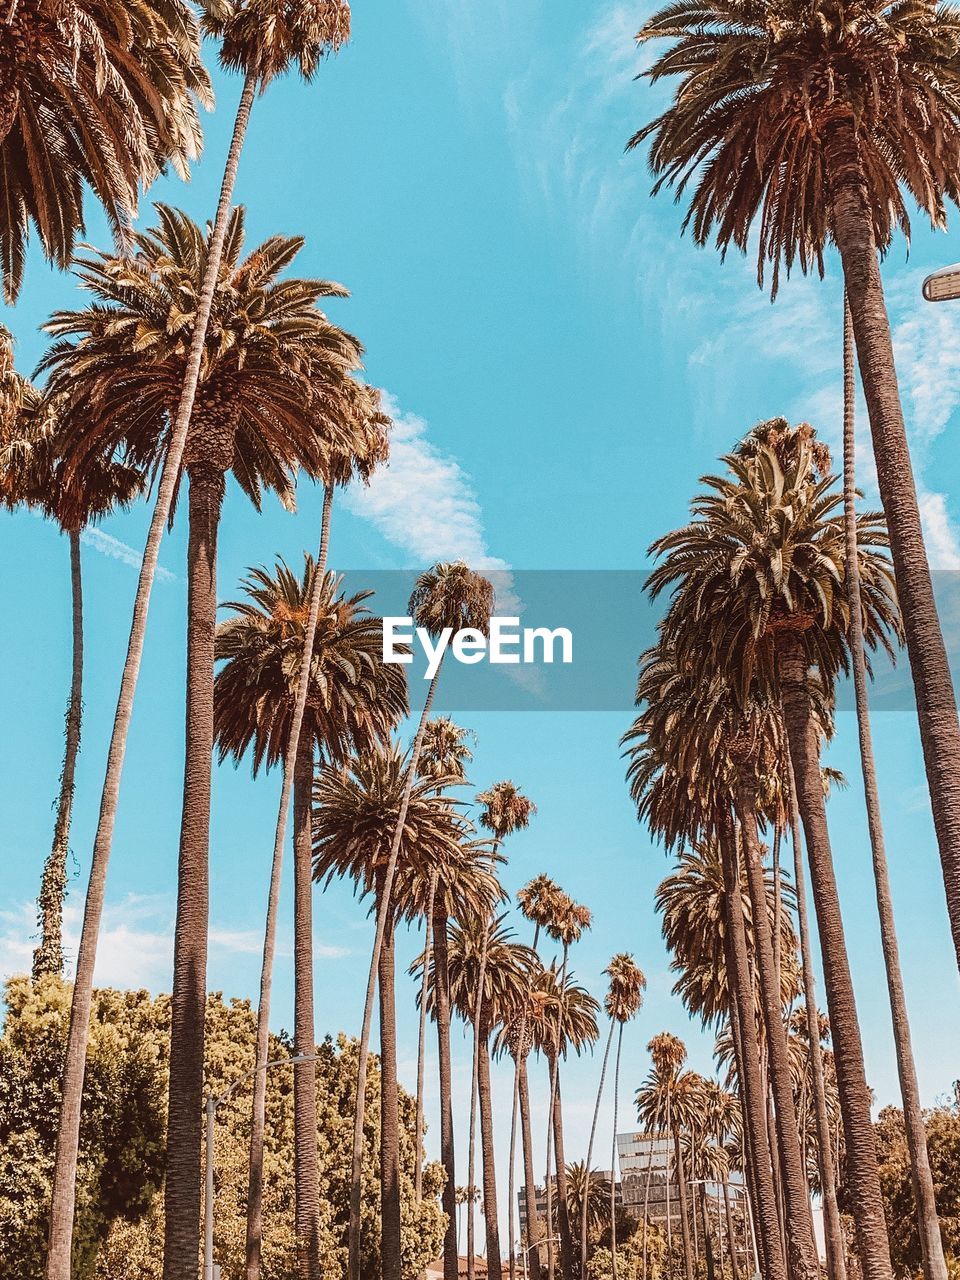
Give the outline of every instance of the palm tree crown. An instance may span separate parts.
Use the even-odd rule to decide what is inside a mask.
[[[326,281],[278,278],[303,246],[300,237],[272,237],[243,258],[244,212],[236,208],[230,220],[183,464],[231,471],[246,494],[258,506],[264,485],[288,496],[293,465],[319,470],[323,438],[345,434],[344,424],[329,415],[329,402],[315,388],[343,386],[360,361],[360,343],[330,323],[316,305],[322,296],[343,297],[343,289]],[[57,339],[41,365],[50,371],[50,387],[67,397],[64,451],[71,467],[81,472],[90,454],[122,449],[128,462],[146,469],[160,463],[168,441],[168,424],[178,404],[210,237],[179,211],[158,204],[159,227],[135,235],[136,255],[130,260],[100,253],[80,261],[78,275],[97,301],[83,310],[57,312],[46,327]]]
[[[646,73],[653,81],[679,75],[682,81],[669,108],[630,138],[630,148],[651,137],[650,161],[659,187],[672,185],[680,198],[693,183],[686,222],[701,245],[714,233],[722,250],[732,244],[746,252],[752,223],[759,217],[758,275],[762,283],[765,262],[772,263],[775,290],[780,265],[823,268],[823,251],[832,233],[828,149],[831,129],[840,124],[853,128],[862,167],[869,175],[870,210],[877,247],[886,248],[897,225],[909,233],[909,221],[901,189],[904,185],[935,226],[945,224],[944,199],[957,200],[960,146],[960,14],[954,5],[914,6],[883,0],[776,0],[679,0],[651,16],[637,36],[641,42],[662,38],[673,42]]]
[[[223,664],[215,680],[216,733],[221,761],[229,754],[239,759],[251,745],[253,773],[284,758],[293,713],[308,605],[315,572],[313,557],[306,555],[302,577],[297,577],[281,559],[272,574],[264,568],[252,569],[243,584],[246,599],[225,605],[235,614],[218,626],[216,656]],[[340,765],[351,751],[366,752],[388,739],[392,728],[407,712],[406,685],[401,666],[382,663],[382,630],[379,619],[368,612],[364,603],[372,593],[342,594],[342,579],[330,572],[324,584],[302,736],[309,734],[324,759]]]
[[[200,30],[192,7],[183,0],[78,0],[66,5],[40,0],[11,0],[0,33],[0,254],[5,300],[13,304],[21,286],[29,227],[34,225],[46,256],[63,269],[70,263],[77,231],[84,230],[83,191],[88,185],[102,205],[117,236],[124,237],[136,211],[139,186],[151,183],[169,163],[184,177],[188,162],[198,156],[202,139],[194,98],[210,108],[213,100],[209,77],[200,59]]]
[[[261,89],[295,63],[302,78],[308,81],[313,78],[324,55],[337,52],[350,36],[350,8],[346,0],[261,0],[206,0],[203,25],[205,33],[221,40],[220,61],[223,66],[254,77]]]

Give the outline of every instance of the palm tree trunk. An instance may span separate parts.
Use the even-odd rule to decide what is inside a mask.
[[[148,608],[162,540],[169,519],[194,402],[232,196],[242,147],[257,86],[256,76],[249,75],[244,82],[223,177],[178,409],[165,459],[139,577],[128,644],[110,744],[85,905],[72,1000],[69,1032],[62,1079],[62,1099],[53,1176],[46,1280],[70,1280],[80,1116],[97,943],[103,908],[106,878],[116,818],[123,763],[146,632]]]
[[[732,1280],[739,1280],[739,1269],[737,1259],[737,1244],[728,1185],[725,1179],[722,1188],[723,1200],[727,1231],[727,1247],[730,1260]]]
[[[52,847],[44,865],[38,901],[38,920],[42,939],[33,956],[32,976],[35,981],[46,974],[61,974],[63,970],[62,922],[66,883],[66,872],[77,759],[80,746],[82,710],[83,646],[83,607],[80,530],[70,530],[68,534],[70,555],[72,612],[72,661],[71,686],[65,721],[65,746]]]
[[[560,1239],[561,1273],[564,1280],[573,1280],[573,1241],[569,1209],[566,1165],[563,1138],[562,1101],[558,1062],[556,1074],[556,1084],[552,1117],[556,1170],[558,1232]]]
[[[706,1280],[715,1280],[715,1265],[712,1236],[708,1212],[706,1190],[705,1184],[702,1180],[699,1184],[699,1194],[702,1219],[702,1224],[706,1273]]]
[[[654,1151],[661,1131],[661,1105],[659,1100],[656,1105],[650,1134],[651,1141],[648,1153],[642,1218],[643,1224],[642,1279],[647,1280],[648,1275],[649,1215],[649,1197],[652,1179]]]
[[[509,1151],[508,1180],[509,1268],[509,1280],[516,1280],[517,1241],[516,1232],[516,1210],[515,1163],[519,1105],[519,1083],[518,1074],[515,1064],[512,1097],[511,1122]]]
[[[446,1176],[441,1202],[447,1221],[444,1237],[444,1280],[458,1280],[457,1212],[450,1039],[451,1008],[448,969],[448,949],[446,903],[441,894],[435,899],[433,929],[435,958],[434,963],[434,988],[438,1046],[440,1101],[440,1134],[441,1160]]]
[[[830,1280],[846,1280],[846,1252],[836,1193],[836,1178],[826,1098],[826,1091],[810,933],[799,819],[792,770],[788,759],[785,771],[789,796],[794,873],[804,995],[808,1033],[822,1199],[824,1212],[824,1231]]]
[[[865,665],[856,518],[853,345],[852,322],[849,305],[844,306],[844,517],[846,541],[846,587],[850,616],[849,635],[858,724],[860,752],[878,910],[908,1148],[925,1280],[946,1280],[947,1275],[910,1030],[889,877],[872,740]]]
[[[554,1111],[557,1088],[558,1072],[558,1052],[548,1057],[549,1067],[549,1087],[547,1117],[547,1133],[545,1171],[545,1185],[547,1232],[547,1280],[554,1280],[555,1257],[553,1231],[553,1187],[551,1181],[551,1159],[553,1127],[549,1120]],[[562,996],[565,985],[568,963],[569,945],[564,942],[563,957],[559,977],[559,990]],[[558,1021],[557,1034],[557,1048],[559,1052],[561,1029]]]
[[[359,1048],[358,1081],[355,1108],[351,1176],[350,1211],[348,1237],[348,1280],[360,1280],[360,1233],[361,1179],[367,1066],[377,971],[388,915],[391,909],[394,876],[408,808],[427,721],[442,667],[442,657],[435,674],[430,682],[408,766],[405,784],[384,876],[383,891],[378,907],[376,931],[367,983]],[[398,1116],[391,1121],[399,1125]]]
[[[781,1239],[771,1165],[769,1159],[769,1136],[766,1119],[765,1093],[760,1074],[760,1057],[755,1017],[755,1000],[748,958],[735,831],[732,816],[726,812],[721,815],[719,839],[724,881],[731,970],[732,997],[735,1002],[742,1052],[739,1072],[745,1104],[744,1122],[749,1131],[750,1148],[753,1156],[754,1208],[761,1249],[766,1265],[765,1280],[786,1280],[787,1273]]]
[[[960,725],[950,669],[935,601],[897,383],[890,329],[880,274],[872,219],[853,120],[838,115],[823,134],[832,212],[832,230],[840,253],[873,440],[879,490],[886,519],[916,698],[921,739],[955,951],[960,966],[960,772],[955,765],[960,755]]]
[[[214,654],[217,604],[216,567],[217,534],[224,489],[223,472],[198,464],[189,472],[189,501],[186,749],[178,872],[178,893],[174,945],[174,970],[171,1009],[170,1060],[165,1196],[163,1280],[179,1280],[197,1265],[201,1196],[201,1137],[202,1131],[207,942],[209,895],[209,843],[213,732]]]
[[[862,1044],[828,832],[819,763],[819,737],[809,694],[807,655],[796,632],[781,629],[776,644],[785,721],[809,861],[830,1020],[835,1049],[835,1067],[846,1142],[846,1163],[852,1208],[865,1280],[891,1280],[892,1272],[870,1111],[870,1092],[866,1082]]]
[[[416,1138],[416,1158],[414,1178],[415,1186],[415,1201],[419,1205],[422,1199],[422,1189],[424,1122],[424,1100],[427,1012],[432,943],[433,917],[438,879],[438,872],[434,871],[431,876],[427,909],[424,920],[424,954],[419,1017],[417,1078],[415,1134]]]
[[[518,1061],[518,1085],[524,1167],[527,1238],[530,1280],[540,1280],[542,1263],[540,1246],[532,1247],[542,1238],[537,1207],[534,1156],[532,1138],[529,1089],[525,1054],[521,1051]]]
[[[327,562],[333,486],[327,485],[324,491],[319,548],[310,597],[294,710],[283,765],[283,777],[271,866],[257,1021],[256,1064],[261,1067],[268,1060],[271,992],[276,939],[276,926],[287,818],[292,779],[295,774],[309,684],[309,677]],[[259,1280],[262,1242],[263,1161],[265,1125],[266,1069],[260,1069],[254,1079],[251,1122],[246,1230],[246,1280]],[[303,960],[309,964],[312,978],[312,942]],[[308,791],[306,820],[309,824],[310,795]]]
[[[623,1030],[624,1026],[622,1020],[619,1024],[617,1040],[617,1050],[615,1058],[613,1104],[613,1130],[612,1137],[610,1211],[611,1221],[611,1280],[617,1280],[616,1196],[617,1144],[618,1103]]]
[[[498,1217],[497,1194],[490,1060],[488,1044],[489,1030],[484,1026],[479,1063],[478,1087],[483,1170],[483,1212],[485,1227],[487,1273],[489,1280],[502,1280],[502,1270]]]
[[[380,1013],[381,1083],[381,1140],[380,1163],[381,1197],[381,1280],[401,1280],[400,1165],[395,988],[394,923],[391,910],[387,914],[378,961],[378,982]]]
[[[688,1213],[686,1175],[681,1146],[679,1126],[675,1122],[672,1126],[672,1135],[676,1167],[681,1228],[681,1237],[686,1280],[693,1280],[694,1270],[691,1242],[690,1223]]]
[[[584,1172],[583,1202],[581,1211],[580,1234],[580,1276],[586,1278],[588,1219],[588,1209],[590,1197],[590,1183],[593,1149],[608,1062],[614,1031],[614,1020],[611,1018],[608,1036],[602,1060],[601,1070],[589,1137]]]
[[[728,978],[728,1011],[737,1068],[737,1087],[743,1121],[742,1130],[745,1190],[749,1191],[752,1204],[759,1203],[757,1189],[758,1182],[756,1145],[758,1137],[751,1128],[747,1086],[745,1082],[745,1044],[742,1036],[740,1016],[733,976],[737,970],[734,958],[731,932],[728,927],[724,932],[724,954]],[[753,1250],[757,1256],[757,1270],[766,1275],[767,1269],[766,1258],[763,1252],[765,1242],[762,1234],[759,1238],[759,1249]],[[769,1153],[766,1146],[767,1135],[765,1129],[762,1136],[763,1150],[766,1154],[766,1167],[769,1171]],[[748,1214],[750,1227],[752,1231],[752,1216]],[[745,1223],[745,1234],[749,1226]]]
[[[314,1013],[312,879],[312,838],[313,736],[309,734],[300,736],[294,775],[294,1054],[310,1058],[317,1052]],[[294,1065],[295,1221],[297,1272],[299,1280],[319,1280],[321,1264],[320,1249],[320,1202],[317,1143],[316,1063],[312,1059]]]
[[[757,794],[751,761],[737,769],[737,801],[743,838],[748,887],[752,910],[756,962],[764,1021],[771,1084],[775,1105],[775,1120],[783,1174],[785,1232],[789,1257],[788,1264],[793,1280],[816,1280],[819,1270],[808,1190],[799,1140],[799,1132],[783,1015],[781,972],[776,966],[762,857],[757,831]]]
[[[519,1031],[520,1051],[514,1059],[514,1078],[511,1135],[509,1158],[509,1184],[510,1212],[509,1216],[510,1230],[510,1280],[515,1280],[515,1255],[514,1218],[515,1208],[514,1195],[516,1151],[517,1116],[519,1111],[521,1058],[525,1056],[527,1020],[527,1007],[525,1003],[521,1017]],[[535,1250],[534,1271],[529,1280],[540,1280],[540,1269],[539,1250]],[[540,925],[535,924],[532,951],[537,954]],[[524,1253],[525,1261],[534,1255]]]
[[[489,918],[484,925],[485,932],[482,945],[473,1015],[474,1040],[471,1073],[471,1083],[468,1147],[467,1189],[467,1279],[475,1280],[475,1174],[476,1152],[477,1100],[479,1082],[483,1009],[483,994],[486,978],[487,960],[490,924]]]

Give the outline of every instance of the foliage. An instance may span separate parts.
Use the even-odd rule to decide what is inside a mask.
[[[714,236],[722,252],[732,244],[746,253],[751,230],[757,224],[758,276],[762,283],[765,263],[772,263],[774,292],[780,267],[823,270],[823,253],[833,228],[830,194],[839,180],[837,144],[841,138],[854,148],[867,181],[874,238],[883,250],[897,227],[910,234],[903,186],[936,227],[945,225],[945,200],[958,198],[956,158],[960,128],[957,86],[960,15],[955,7],[890,3],[886,0],[789,0],[775,4],[744,0],[679,0],[649,17],[637,40],[665,39],[670,45],[645,73],[654,81],[675,75],[681,79],[669,108],[630,138],[630,148],[650,139],[650,163],[657,180],[654,190],[672,186],[679,201],[690,192],[686,221],[699,245]]]
[[[0,263],[5,301],[14,303],[21,283],[30,224],[35,226],[46,256],[62,268],[69,264],[77,231],[83,230],[85,185],[101,203],[116,234],[121,236],[136,212],[138,188],[156,178],[169,162],[185,177],[188,163],[199,154],[201,139],[195,99],[212,106],[210,79],[200,59],[200,33],[193,8],[182,0],[81,0],[55,5],[32,0],[8,3],[0,41]]]
[[[153,1280],[160,1276],[163,1233],[161,1183],[168,1051],[169,998],[107,989],[95,992],[84,1096],[74,1278],[80,1280]],[[41,1277],[62,1059],[70,998],[70,986],[51,976],[34,985],[21,976],[7,986],[7,1016],[0,1045],[0,1250],[7,1268],[21,1280]],[[338,1280],[345,1270],[353,1100],[356,1088],[357,1045],[342,1036],[318,1046],[317,1085],[323,1280]],[[294,1202],[292,1072],[276,1068],[268,1075],[264,1169],[264,1225],[263,1280],[285,1280],[294,1270],[293,1208]],[[239,1280],[243,1273],[251,1089],[246,1082],[219,1108],[216,1135],[216,1257],[225,1280]],[[413,1278],[440,1249],[444,1220],[438,1201],[444,1176],[438,1165],[425,1166],[421,1205],[413,1197],[415,1110],[412,1099],[400,1093],[403,1275]],[[213,994],[208,999],[205,1072],[207,1085],[218,1095],[248,1070],[255,1053],[255,1015],[248,1003]],[[367,1091],[366,1154],[363,1170],[363,1273],[379,1270],[379,1064],[371,1057]],[[286,1040],[274,1037],[270,1058],[291,1052]]]
[[[618,1215],[617,1234],[617,1280],[641,1280],[644,1274],[644,1234],[646,1233],[647,1267],[647,1280],[660,1280],[665,1273],[666,1241],[661,1230],[654,1224],[629,1220],[629,1225],[625,1231],[624,1215]],[[613,1272],[608,1228],[587,1263],[586,1269],[588,1280],[611,1280]]]
[[[94,994],[80,1136],[74,1274],[77,1280],[87,1280],[93,1273],[96,1254],[115,1222],[140,1218],[149,1207],[161,1181],[163,1157],[167,1000],[152,1001],[147,993],[104,990]],[[0,1255],[19,1280],[33,1280],[43,1274],[48,1202],[60,1098],[60,1084],[70,1003],[70,988],[54,975],[33,984],[25,977],[14,978],[6,985],[6,1015],[0,1047]]]
[[[894,1269],[899,1274],[919,1274],[922,1263],[914,1199],[902,1112],[893,1106],[881,1109],[875,1127],[880,1177]],[[925,1127],[945,1253],[954,1270],[960,1262],[960,1106],[937,1106],[925,1114]]]

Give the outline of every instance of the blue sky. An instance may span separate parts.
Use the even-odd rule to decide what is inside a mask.
[[[351,494],[335,511],[331,563],[348,571],[418,566],[445,555],[522,569],[643,568],[650,539],[681,521],[698,477],[757,419],[777,413],[813,421],[830,442],[839,440],[840,294],[835,261],[823,281],[790,280],[773,308],[755,286],[752,263],[699,250],[678,235],[681,214],[667,197],[652,202],[643,156],[623,156],[623,143],[664,98],[633,76],[645,64],[631,41],[644,7],[467,0],[380,0],[357,8],[353,41],[310,88],[285,80],[257,104],[238,185],[252,242],[276,231],[307,236],[297,270],[342,281],[353,295],[329,310],[367,344],[367,376],[388,391],[397,419],[393,467],[365,494]],[[572,957],[576,974],[601,996],[603,966],[613,951],[632,950],[649,979],[646,1007],[626,1035],[620,1116],[630,1123],[632,1092],[647,1068],[644,1044],[663,1028],[683,1036],[696,1069],[711,1070],[710,1046],[674,999],[652,896],[669,863],[634,821],[617,742],[630,717],[607,713],[481,714],[461,718],[477,731],[475,789],[512,777],[539,805],[531,829],[510,839],[505,883],[512,889],[546,868],[595,912],[595,927]],[[6,605],[0,630],[0,677],[8,730],[0,742],[0,824],[7,850],[0,916],[0,968],[9,973],[28,964],[39,870],[50,840],[69,667],[69,580],[65,542],[39,518],[4,516],[0,550]],[[162,551],[110,873],[99,981],[169,988],[181,763],[185,530],[181,518]],[[913,717],[888,711],[874,723],[892,874],[923,1096],[928,1104],[959,1075],[958,986]],[[943,569],[960,569],[960,454],[950,445],[960,399],[960,305],[927,306],[918,295],[924,271],[960,258],[960,238],[927,233],[918,222],[910,257],[898,242],[884,269],[932,562]],[[114,519],[84,546],[88,661],[68,918],[74,944],[146,516],[142,509]],[[278,781],[225,767],[214,780],[210,988],[253,996]],[[832,758],[853,784],[829,806],[871,1084],[881,1104],[896,1099],[896,1086],[852,720],[843,714]],[[347,888],[333,888],[316,903],[318,1028],[356,1032],[372,928]],[[319,507],[315,492],[303,491],[296,517],[269,503],[261,517],[230,492],[221,532],[220,598],[232,598],[245,567],[315,547]],[[189,186],[166,180],[151,194],[205,218],[212,212],[239,84],[218,76],[218,113],[206,120],[206,152]],[[21,367],[30,368],[44,347],[36,328],[55,307],[73,305],[73,285],[32,256],[19,306],[0,317],[16,332]],[[597,1063],[571,1064],[565,1082],[569,1159],[583,1157]],[[290,902],[285,900],[274,1010],[278,1027],[292,1025]],[[416,1037],[412,982],[401,976],[401,1073],[412,1088]],[[456,1035],[460,1136],[465,1137],[469,1046]],[[499,1138],[506,1147],[510,1084],[497,1082]],[[91,216],[88,238],[105,243],[103,222]],[[866,451],[860,476],[875,498]],[[404,961],[419,947],[413,936],[400,947]]]

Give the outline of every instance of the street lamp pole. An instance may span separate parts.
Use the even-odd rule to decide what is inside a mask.
[[[205,1142],[206,1171],[205,1178],[203,1274],[205,1280],[216,1280],[213,1258],[214,1230],[214,1142],[216,1115],[220,1105],[227,1101],[238,1087],[253,1077],[261,1070],[266,1071],[278,1066],[292,1066],[300,1063],[319,1060],[320,1054],[300,1054],[271,1060],[260,1066],[256,1065],[232,1082],[224,1092],[218,1095],[208,1093],[205,1103],[206,1137]]]

